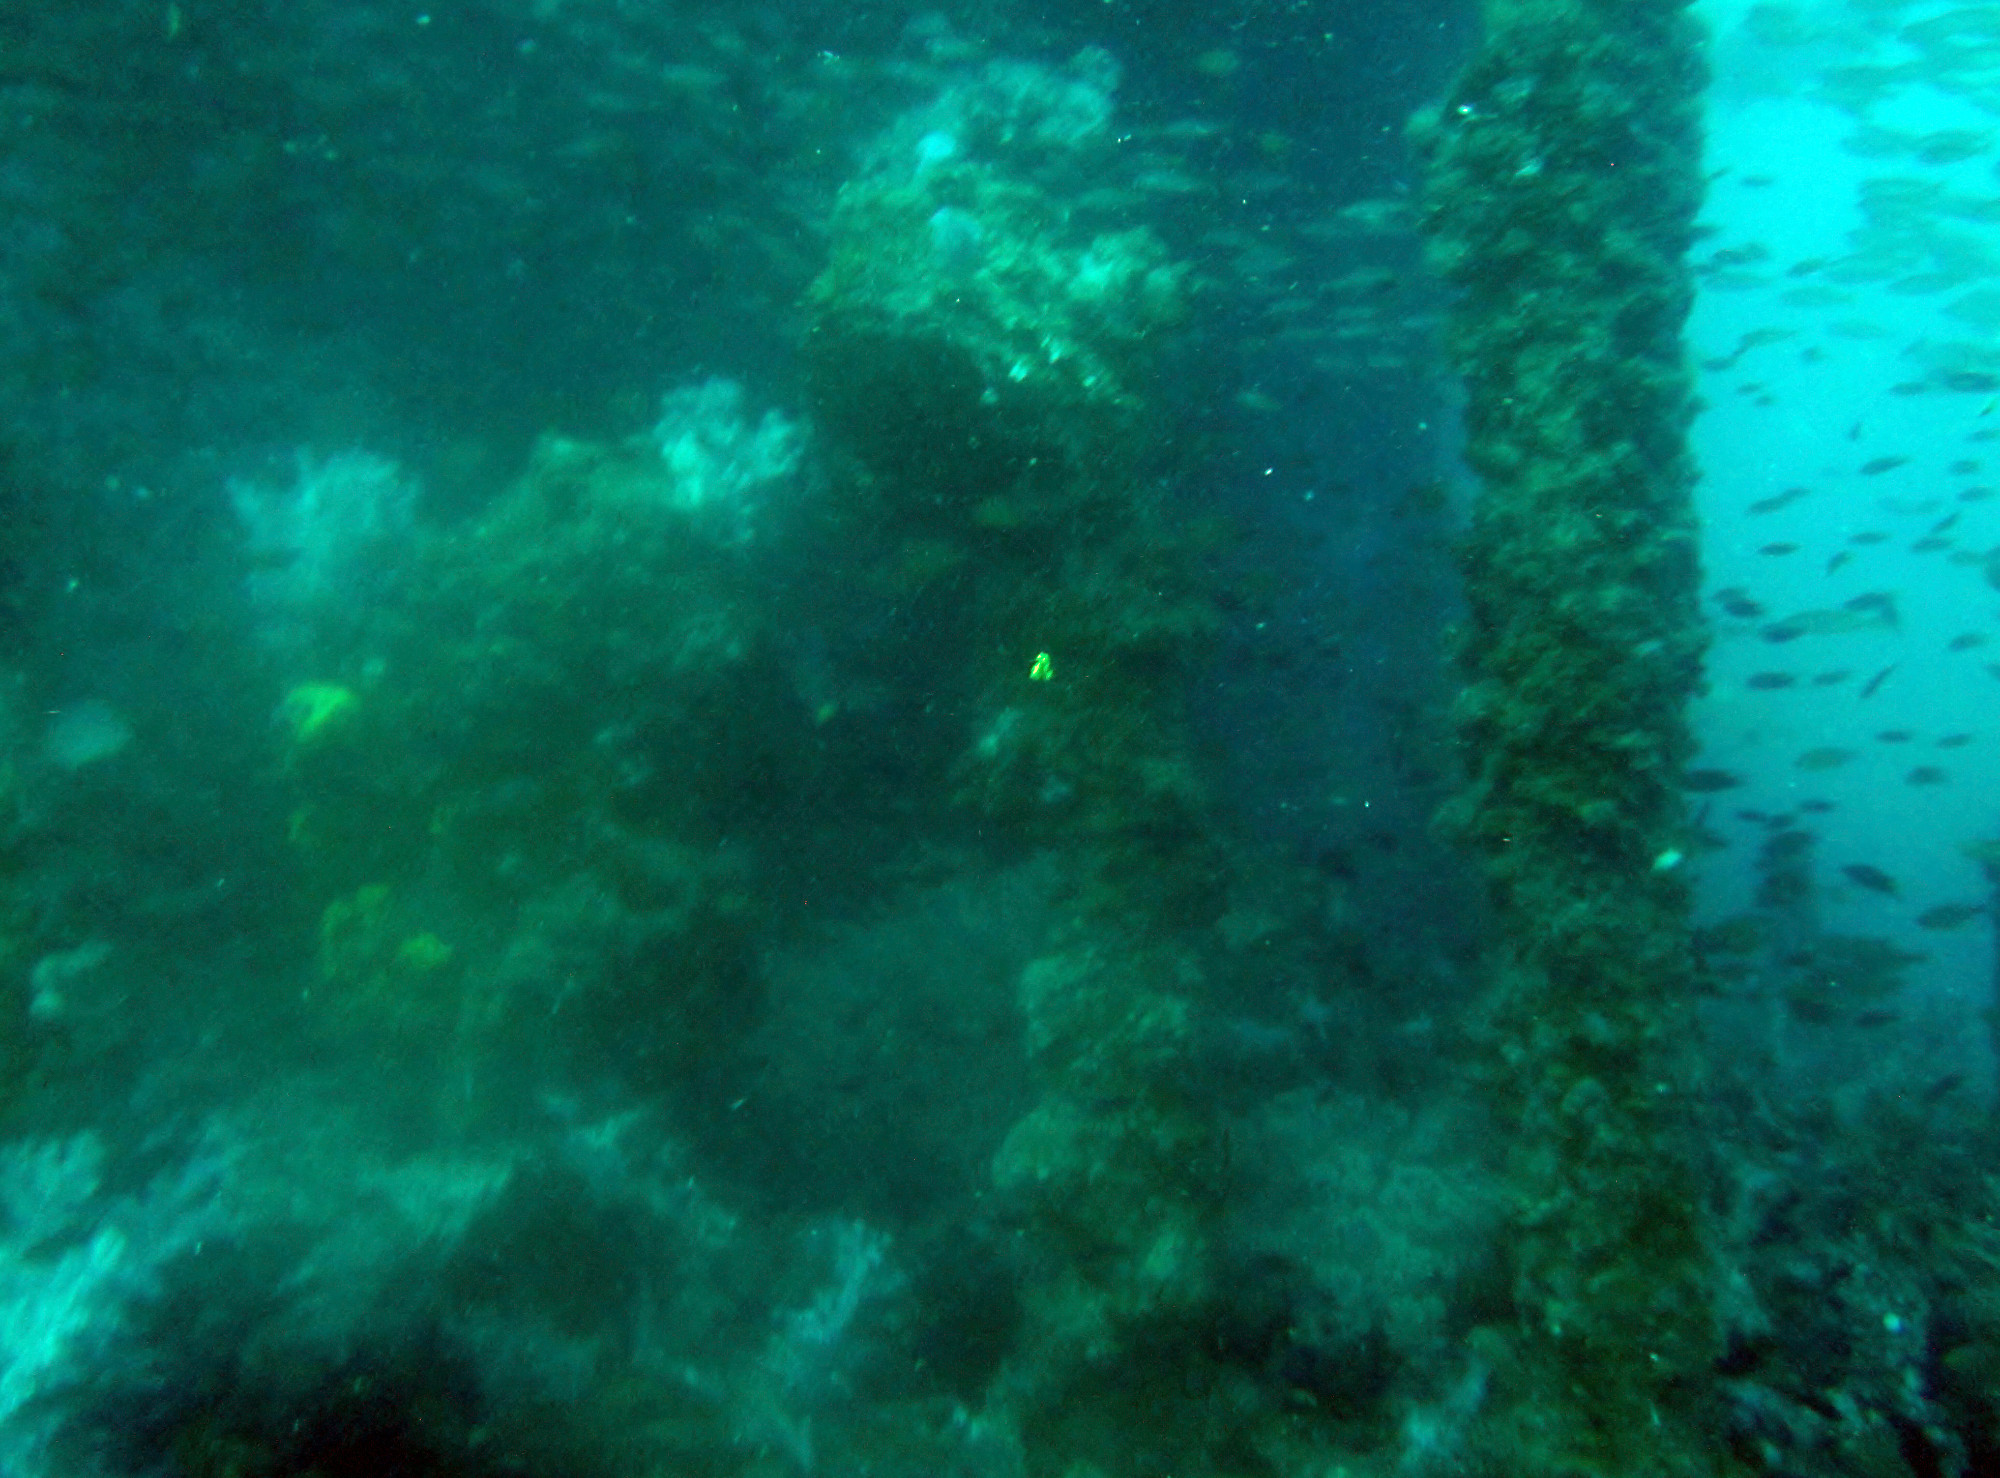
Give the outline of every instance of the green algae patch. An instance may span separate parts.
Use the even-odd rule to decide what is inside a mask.
[[[295,745],[310,745],[327,738],[352,717],[357,701],[352,690],[343,685],[331,683],[301,683],[289,690],[279,707],[277,718]]]

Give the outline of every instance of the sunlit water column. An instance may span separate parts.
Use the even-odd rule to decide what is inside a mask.
[[[1719,1045],[1762,1055],[1760,1079],[1797,1095],[1853,1100],[1885,1089],[1950,1105],[1976,1101],[1991,1071],[1983,1013],[1991,1000],[1993,934],[1983,864],[2000,859],[2000,560],[2000,237],[1993,99],[2000,94],[2000,20],[1989,8],[1920,3],[1757,5],[1748,0],[1700,0],[1716,60],[1705,120],[1709,186],[1690,335],[1704,407],[1694,429],[1713,645],[1695,723],[1710,784],[1705,825],[1723,845],[1702,858],[1702,915],[1727,945]],[[1824,968],[1785,963],[1802,953],[1759,910],[1758,857],[1785,834],[1810,849],[1809,910]]]
[[[1699,681],[1702,651],[1692,465],[1685,439],[1694,404],[1680,338],[1692,291],[1685,258],[1701,196],[1699,118],[1704,69],[1699,32],[1676,0],[1486,0],[1484,42],[1441,107],[1413,130],[1425,168],[1423,220],[1439,268],[1455,290],[1449,348],[1466,387],[1467,457],[1480,483],[1463,562],[1468,609],[1459,655],[1465,679],[1458,720],[1470,775],[1453,819],[1484,865],[1500,931],[1488,1017],[1497,1057],[1491,1080],[1509,1132],[1514,1318],[1481,1334],[1495,1383],[1484,1439],[1496,1472],[1655,1474],[1717,1471],[1696,1396],[1718,1347],[1698,1181],[1688,1162],[1686,1072],[1694,987],[1681,772],[1691,746],[1684,710]]]

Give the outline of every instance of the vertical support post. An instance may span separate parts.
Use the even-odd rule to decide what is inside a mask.
[[[1704,653],[1689,428],[1695,404],[1680,337],[1693,292],[1685,258],[1700,201],[1701,37],[1682,0],[1484,0],[1485,37],[1445,105],[1412,126],[1424,170],[1423,221],[1435,260],[1455,292],[1449,347],[1466,389],[1467,455],[1481,485],[1462,561],[1469,611],[1458,645],[1465,683],[1457,717],[1468,781],[1447,816],[1480,857],[1496,906],[1498,956],[1487,1018],[1498,1053],[1491,1078],[1512,1140],[1507,1159],[1515,1318],[1486,1334],[1495,1396],[1483,1436],[1496,1470],[1555,1474],[1714,1473],[1727,1463],[1702,1432],[1699,1407],[1717,1349],[1716,1284],[1688,1121],[1694,968],[1680,775],[1692,747],[1685,713]]]

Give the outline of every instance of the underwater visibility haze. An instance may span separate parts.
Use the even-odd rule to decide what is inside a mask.
[[[909,6],[799,0],[15,0],[0,24],[0,1478],[1420,1478],[1431,1475],[1975,1478],[2000,1471],[2000,452],[2000,11],[1933,0],[1094,0]]]

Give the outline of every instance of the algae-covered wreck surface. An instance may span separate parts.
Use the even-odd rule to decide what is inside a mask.
[[[2000,1250],[1992,1231],[1992,817],[1979,814],[1985,719],[1952,709],[1993,622],[1980,423],[2000,368],[1918,312],[1975,323],[1989,266],[1980,120],[1905,115],[1978,97],[1988,23],[1975,11],[1694,10],[1660,0],[910,8],[496,0],[427,11],[309,3],[46,6],[0,23],[9,430],[0,495],[0,1469],[23,1478],[636,1474],[1129,1478],[1459,1474],[1978,1475],[1999,1461]],[[1773,191],[1817,221],[1762,141],[1831,111],[1860,173],[1855,234],[1811,255],[1738,236]],[[1907,329],[1896,380],[1859,411],[1849,349]],[[1891,438],[1907,418],[1954,415],[1963,446]]]

